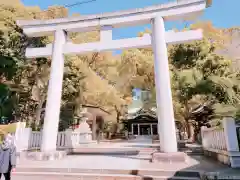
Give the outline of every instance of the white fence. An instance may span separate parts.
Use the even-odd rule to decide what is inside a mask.
[[[202,143],[205,155],[213,157],[215,157],[221,162],[225,164],[231,165],[231,167],[240,167],[240,155],[238,138],[237,131],[237,126],[234,119],[230,117],[228,117],[223,119],[223,126],[222,128],[218,127],[209,128],[205,127],[202,127],[201,132],[202,139]]]
[[[35,150],[36,150],[40,149],[42,137],[42,132],[38,131],[31,131],[31,129],[29,128],[23,128],[20,133],[14,135],[15,137],[16,144],[18,151]],[[78,146],[79,145],[80,133],[71,131],[72,130],[68,130],[63,132],[58,132],[56,145],[57,147],[57,149],[67,149]]]
[[[56,144],[57,148],[67,147],[65,146],[67,146],[67,142],[66,133],[64,132],[59,132],[57,136],[57,140]]]
[[[215,127],[211,128],[202,128],[202,144],[205,149],[210,149],[223,150],[227,150],[226,140],[225,137],[224,133],[224,129],[219,127]]]
[[[36,149],[40,148],[41,142],[41,132],[37,132],[35,131],[34,133],[34,130],[31,134],[28,148],[31,149]]]

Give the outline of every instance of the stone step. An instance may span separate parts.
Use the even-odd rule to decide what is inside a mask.
[[[140,176],[160,176],[173,177],[171,176],[180,177],[185,177],[200,178],[200,173],[196,171],[170,171],[158,169],[151,169],[131,170],[111,169],[90,169],[70,168],[31,168],[25,167],[27,168],[22,167],[18,167],[16,172],[21,174],[28,173],[36,173],[36,174],[44,172],[45,173],[53,173],[76,174],[80,174],[78,173],[85,174],[96,174],[121,175]]]
[[[99,155],[106,154],[123,155],[135,155],[139,153],[140,149],[141,148],[131,148],[127,147],[121,148],[122,147],[118,148],[114,147],[113,148],[107,147],[106,148],[100,147],[102,148],[96,147],[82,147],[80,148],[75,148],[70,151],[71,153],[69,154],[74,154],[78,155],[80,154]]]
[[[186,153],[188,155],[204,155],[204,153],[202,149],[193,150],[191,149],[182,149],[179,151]],[[139,155],[150,155],[158,150],[155,149],[150,149],[152,150],[148,149],[150,150],[140,150],[138,154]]]
[[[108,174],[86,173],[61,173],[37,172],[39,173],[27,172],[23,173],[21,172],[17,172],[14,174],[15,178],[12,179],[18,179],[17,177],[22,177],[22,179],[24,178],[25,180],[29,177],[33,178],[31,179],[36,179],[33,177],[40,177],[50,179],[56,178],[63,180],[77,180],[75,179],[82,180],[200,180],[200,178],[194,177],[185,177],[161,176],[156,176],[148,175],[144,176],[134,175],[112,174]]]
[[[191,156],[198,155],[199,156],[204,155],[204,152],[198,152],[190,151],[186,151],[184,152],[188,155],[193,155]]]
[[[189,155],[203,155],[204,153],[203,149],[201,148],[181,148],[180,151],[183,152],[184,152]]]

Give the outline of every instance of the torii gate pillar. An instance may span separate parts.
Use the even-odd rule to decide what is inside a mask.
[[[43,127],[42,138],[41,151],[46,152],[50,152],[56,150],[56,145],[58,129],[59,119],[60,110],[61,104],[62,88],[64,69],[64,61],[63,46],[66,42],[67,37],[66,36],[66,32],[63,30],[56,30],[54,34],[54,42],[52,48],[52,56],[51,67],[50,76],[47,95],[47,101]]]
[[[165,32],[164,21],[161,16],[156,16],[152,21],[152,44],[154,55],[154,62],[155,80],[156,92],[158,123],[158,133],[160,137],[160,146],[161,152],[177,152],[177,144],[175,124],[173,108],[172,99],[171,87],[169,70],[168,59],[167,45],[165,39]]]

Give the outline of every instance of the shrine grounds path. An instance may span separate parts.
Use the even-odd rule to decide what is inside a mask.
[[[41,180],[45,179],[52,180],[76,180],[80,179],[76,177],[64,177],[63,175],[51,176],[47,177],[47,174],[55,172],[62,174],[70,173],[82,173],[84,170],[84,173],[92,171],[92,172],[110,170],[108,171],[131,170],[135,170],[157,172],[164,172],[170,171],[174,172],[179,171],[197,171],[199,172],[217,175],[223,179],[228,179],[224,177],[227,177],[233,179],[240,179],[240,169],[232,169],[209,159],[199,155],[189,156],[186,162],[182,163],[153,163],[149,162],[149,157],[151,152],[154,148],[153,147],[149,148],[151,143],[145,140],[137,142],[130,142],[108,143],[104,143],[96,146],[103,148],[114,147],[117,149],[120,147],[142,147],[141,153],[134,155],[116,155],[112,154],[98,155],[70,155],[65,158],[61,160],[47,161],[34,161],[25,159],[21,159],[18,161],[17,170],[13,175],[13,180]],[[31,172],[39,172],[39,176],[31,176]]]

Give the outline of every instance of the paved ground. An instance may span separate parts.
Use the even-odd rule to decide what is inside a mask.
[[[71,168],[90,169],[123,169],[127,170],[138,169],[159,169],[170,170],[191,169],[197,169],[206,170],[210,171],[211,169],[218,168],[225,168],[225,166],[220,165],[199,156],[189,157],[186,163],[173,163],[175,164],[169,163],[151,163],[143,158],[141,157],[150,156],[146,154],[144,155],[71,155],[61,160],[49,161],[36,161],[26,160],[22,159],[22,160],[18,162],[18,167],[43,168],[66,168],[73,169]],[[146,149],[147,151],[149,144],[147,143],[137,143],[132,142],[130,143],[118,143],[110,144],[111,148],[115,147],[116,149],[119,147],[126,147],[134,146],[132,147],[140,146],[144,146],[143,150]],[[105,148],[109,147],[109,144],[102,144],[100,147]]]
[[[74,177],[62,177],[56,176],[58,177],[53,177],[49,178],[48,176],[21,176],[13,175],[12,178],[12,180],[79,180]]]
[[[138,157],[118,156],[70,156],[65,159],[58,161],[52,161],[48,162],[40,161],[39,162],[33,161],[23,161],[19,164],[18,168],[55,168],[59,169],[64,168],[68,168],[70,173],[74,171],[72,170],[77,168],[81,169],[90,170],[90,169],[94,171],[98,169],[107,169],[112,170],[116,169],[127,170],[136,170],[134,169],[143,170],[166,171],[190,171],[195,170],[201,172],[207,172],[211,174],[217,175],[223,180],[229,179],[229,177],[238,176],[238,177],[234,179],[240,180],[240,169],[232,169],[205,158],[198,156],[191,157],[187,163],[176,163],[170,164],[162,163],[164,164],[154,163],[149,163],[149,161],[139,159]],[[26,176],[20,175],[17,171],[11,180],[41,180],[45,179],[54,180],[91,180],[87,178],[82,179],[75,176],[76,177],[53,176],[49,177],[45,176]],[[103,180],[107,180],[105,177]],[[123,178],[122,180],[127,180]],[[213,179],[215,179],[213,175]]]
[[[151,163],[147,160],[143,160],[137,156],[118,156],[90,155],[77,155],[73,156],[69,156],[64,159],[60,160],[52,161],[38,161],[22,160],[18,165],[19,168],[23,167],[27,168],[67,168],[72,169],[70,168],[91,169],[123,169],[127,170],[138,169],[153,169],[176,170],[185,169],[192,170],[213,171],[216,169],[226,169],[227,167],[212,161],[210,161],[205,158],[198,156],[190,157],[186,163]]]
[[[109,178],[105,177],[101,177],[103,178],[99,177],[97,178],[87,177],[81,178],[83,177],[77,177],[71,176],[73,177],[67,176],[69,177],[63,176],[54,176],[56,177],[52,176],[23,176],[13,175],[12,178],[12,180],[109,180],[107,179]],[[125,177],[121,177],[123,178],[118,179],[120,178],[116,179],[117,180],[129,180]],[[111,179],[110,178],[108,179],[110,180],[115,180],[115,178],[111,178]],[[132,178],[131,180],[133,180]]]
[[[73,155],[65,158],[61,160],[51,161],[34,161],[21,159],[18,163],[18,168],[60,168],[69,169],[69,170],[78,168],[79,169],[108,169],[112,170],[116,169],[127,170],[149,170],[168,171],[191,170],[195,170],[203,172],[216,172],[220,175],[233,174],[238,174],[240,177],[240,170],[234,170],[218,163],[205,158],[201,156],[192,156],[188,158],[187,162],[183,163],[150,163],[149,160],[144,160],[141,155],[93,155]],[[97,146],[102,148],[113,147],[117,148],[122,147],[141,147],[144,149],[148,149],[152,144],[149,139],[137,139],[139,140],[128,141],[130,142],[107,143],[103,143]],[[33,177],[35,178],[29,176],[25,177],[14,174],[13,180],[41,180],[46,177]],[[48,180],[74,180],[65,176],[61,178],[57,177],[56,178],[52,177],[52,178]]]

